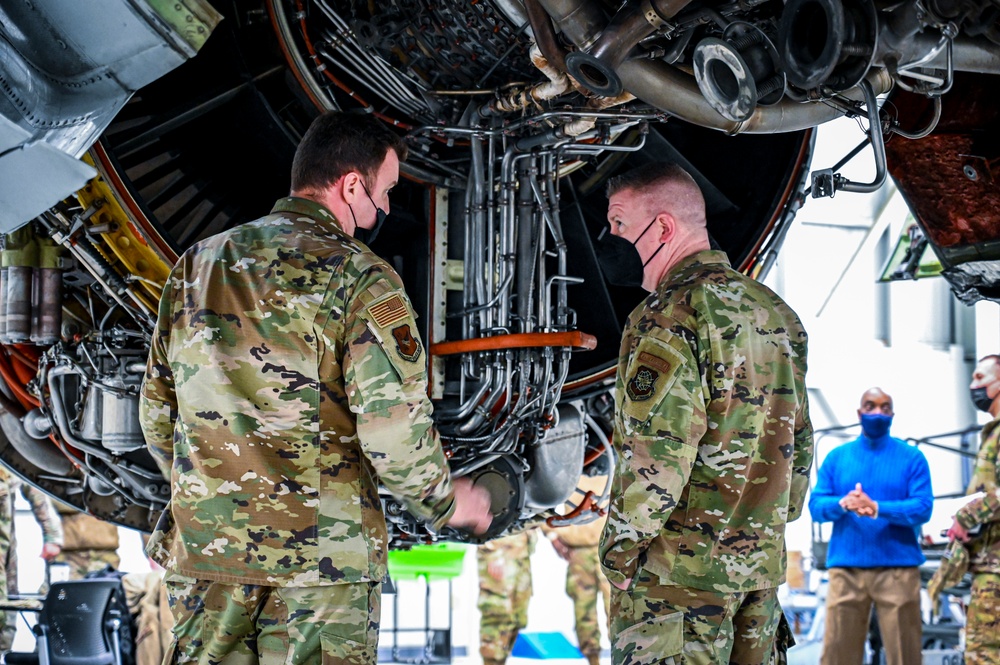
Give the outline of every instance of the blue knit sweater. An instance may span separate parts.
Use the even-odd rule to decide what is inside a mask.
[[[925,559],[919,547],[920,526],[930,519],[933,503],[929,468],[925,457],[918,449],[888,435],[873,440],[863,435],[857,439],[836,448],[828,454],[819,470],[817,483],[811,494],[809,509],[814,522],[834,522],[827,555],[827,567],[855,567],[862,568],[919,566]],[[878,504],[878,518],[861,517],[839,506],[840,499],[856,488],[856,483],[861,483],[863,491]]]

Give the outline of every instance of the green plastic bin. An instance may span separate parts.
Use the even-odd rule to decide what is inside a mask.
[[[424,578],[429,581],[451,579],[460,575],[463,568],[463,562],[468,546],[458,543],[443,542],[431,545],[415,546],[408,550],[391,550],[388,554],[388,567],[390,576],[395,580],[400,580]]]

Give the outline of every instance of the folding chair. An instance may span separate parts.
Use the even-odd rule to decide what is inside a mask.
[[[46,596],[35,627],[37,651],[33,653],[12,652],[6,655],[4,662],[10,665],[122,665],[119,630],[128,617],[122,617],[114,596],[121,591],[120,580],[100,579],[54,583]]]

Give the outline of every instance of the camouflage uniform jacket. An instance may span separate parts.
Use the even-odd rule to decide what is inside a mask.
[[[726,594],[775,587],[783,581],[785,570],[785,523],[801,515],[814,451],[805,384],[807,337],[796,314],[768,288],[731,269],[724,252],[702,251],[681,260],[630,317],[624,331],[617,374],[614,443],[618,457],[608,521],[599,549],[607,578],[619,585],[641,568],[676,584]]]
[[[425,362],[411,306],[396,272],[367,248],[343,232],[331,212],[304,198],[279,199],[270,215],[202,241],[186,252],[172,271],[162,297],[140,401],[140,420],[151,452],[171,484],[171,500],[147,549],[170,573],[217,582],[299,587],[382,580],[386,572],[387,529],[378,492],[379,482],[404,501],[411,512],[438,527],[450,517],[455,502],[448,468],[431,416],[432,408],[427,396]]]
[[[36,521],[41,529],[43,537],[43,543],[63,546],[64,534],[60,518],[51,499],[44,493],[36,488],[23,483],[20,479],[7,469],[0,465],[0,495],[4,500],[11,500],[11,517],[13,518],[14,491],[19,490],[24,498],[28,501]]]
[[[979,536],[973,537],[969,544],[970,558],[970,571],[977,573],[1000,573],[1000,475],[998,467],[998,452],[1000,452],[1000,418],[993,420],[984,427],[981,434],[981,443],[973,475],[967,490],[968,494],[983,492],[983,496],[968,503],[957,512],[956,519],[965,529],[973,529],[978,526],[982,526]]]

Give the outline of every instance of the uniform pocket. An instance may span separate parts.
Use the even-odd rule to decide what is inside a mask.
[[[321,631],[320,637],[322,652],[322,665],[375,665],[377,661],[376,655],[377,643],[373,641],[371,643],[352,640],[337,634],[335,629],[328,628]]]
[[[615,637],[612,647],[612,662],[622,665],[652,665],[681,654],[684,646],[683,631],[683,612],[675,612],[638,623],[622,631]]]

